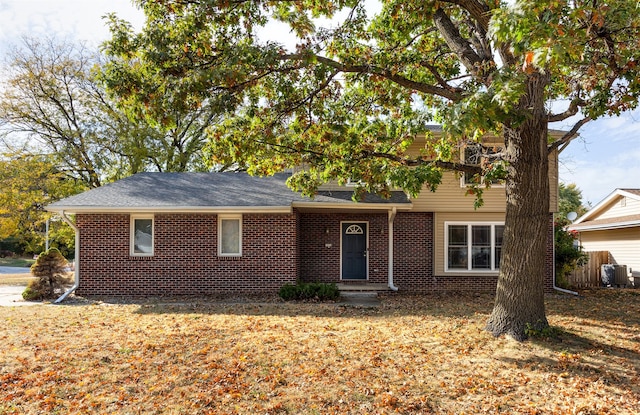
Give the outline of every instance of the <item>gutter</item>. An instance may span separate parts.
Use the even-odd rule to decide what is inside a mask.
[[[394,222],[397,211],[397,207],[393,207],[392,209],[388,211],[388,220],[389,238],[388,245],[389,249],[388,254],[388,287],[393,291],[398,291],[398,287],[394,286],[393,275],[394,262],[393,253],[394,249],[393,242],[393,236]]]
[[[64,221],[71,226],[75,233],[75,257],[74,282],[73,286],[58,298],[54,302],[54,304],[58,304],[65,300],[67,297],[79,287],[79,275],[80,263],[79,259],[80,251],[80,235],[79,230],[75,224],[68,218],[64,210],[59,213]]]
[[[560,292],[577,296],[579,296],[579,293],[571,290],[561,288],[556,285],[556,274],[555,253],[556,249],[555,248],[555,221],[554,219],[553,232],[554,236],[553,247],[553,289]]]

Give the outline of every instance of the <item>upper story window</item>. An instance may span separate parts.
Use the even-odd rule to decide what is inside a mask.
[[[242,256],[242,215],[218,215],[218,256]]]
[[[503,223],[466,223],[453,222],[445,224],[445,239],[446,271],[476,271],[480,272],[497,271],[500,264],[504,227]]]
[[[483,159],[496,153],[503,151],[501,147],[484,145],[479,143],[473,143],[465,146],[462,160],[465,164],[481,166]],[[463,173],[462,186],[483,184],[483,179],[468,173]],[[496,180],[490,184],[500,184],[500,181]]]
[[[152,256],[154,253],[154,219],[153,215],[131,215],[130,232],[130,256]]]

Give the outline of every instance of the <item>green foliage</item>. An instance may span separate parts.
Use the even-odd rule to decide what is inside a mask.
[[[41,252],[45,245],[46,221],[52,217],[50,213],[44,211],[44,206],[57,200],[80,192],[87,188],[84,183],[69,176],[66,171],[60,169],[55,156],[45,155],[33,155],[28,152],[0,154],[0,237],[12,238],[14,248],[20,248],[15,252],[31,254]],[[66,252],[73,251],[74,239],[74,232],[69,226],[59,221],[50,221],[49,237],[51,246],[57,247]]]
[[[582,251],[577,243],[578,239],[578,233],[574,231],[567,231],[565,227],[569,224],[567,220],[558,220],[555,224],[554,238],[555,248],[556,283],[559,287],[568,288],[567,276],[578,267],[584,265],[588,260],[588,254]]]
[[[604,114],[614,114],[637,107],[640,89],[640,11],[635,0],[615,0],[604,7],[599,3],[520,0],[513,2],[481,1],[461,2],[383,1],[378,8],[359,0],[286,0],[275,2],[137,0],[147,19],[140,33],[134,33],[127,23],[111,17],[112,39],[104,45],[113,64],[106,73],[106,84],[130,114],[155,120],[162,125],[175,125],[172,108],[213,108],[218,117],[208,130],[206,154],[213,168],[240,168],[256,175],[266,175],[296,167],[304,167],[289,180],[290,187],[312,196],[325,181],[356,182],[355,199],[367,191],[387,196],[392,188],[402,188],[412,195],[439,186],[445,170],[503,179],[508,201],[505,235],[527,234],[533,248],[525,254],[512,244],[503,245],[503,257],[520,258],[525,264],[505,260],[498,277],[506,292],[520,293],[517,299],[513,296],[497,297],[495,313],[518,309],[499,302],[532,303],[530,311],[490,319],[489,326],[503,325],[492,331],[496,334],[524,330],[524,319],[544,316],[543,285],[536,270],[543,270],[549,196],[547,170],[549,154],[571,141],[584,123]],[[489,135],[504,138],[504,149],[471,166],[460,161],[460,149]],[[269,38],[268,24],[275,20],[288,25],[293,48]],[[577,121],[566,135],[549,137],[549,123],[568,120],[577,115]],[[417,135],[425,135],[427,143],[418,155],[409,150]],[[443,133],[433,138],[428,123],[441,123]],[[323,19],[335,17],[330,27],[322,27]],[[566,104],[555,114],[557,100]]]
[[[542,329],[534,327],[532,324],[527,323],[525,331],[526,336],[530,338],[538,339],[543,340],[556,340],[560,338],[564,334],[564,330],[562,328],[555,326],[544,326]]]
[[[580,216],[585,213],[587,209],[583,207],[581,200],[581,191],[573,184],[566,185],[563,183],[559,183],[559,210],[554,226],[555,261],[556,267],[556,284],[560,287],[565,288],[569,288],[567,277],[570,273],[578,267],[586,264],[588,260],[588,255],[580,249],[578,242],[579,238],[579,234],[574,231],[569,231],[565,229],[571,223],[567,217],[567,213],[574,212]]]
[[[567,184],[560,182],[558,191],[559,193],[559,207],[558,216],[566,219],[568,213],[575,212],[580,217],[589,210],[582,204],[582,193],[575,183]]]
[[[318,283],[300,283],[296,284],[285,284],[279,291],[279,296],[286,301],[306,301],[310,300],[325,301],[334,301],[338,299],[340,295],[337,286],[334,284]]]

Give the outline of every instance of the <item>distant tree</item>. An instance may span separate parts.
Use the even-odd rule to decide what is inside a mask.
[[[22,248],[24,253],[41,253],[45,245],[45,235],[46,221],[52,216],[44,210],[44,206],[60,199],[77,193],[87,188],[85,183],[58,169],[58,161],[53,155],[34,155],[29,153],[0,154],[0,238],[14,238]],[[73,231],[67,226],[51,226],[49,237],[52,245],[67,253],[72,250],[74,243]]]
[[[21,47],[14,48],[10,54],[6,77],[0,91],[0,126],[4,133],[4,144],[7,151],[19,151],[26,142],[41,153],[45,152],[56,156],[61,169],[83,181],[90,187],[97,187],[104,183],[141,171],[181,171],[206,169],[202,153],[205,140],[204,130],[212,120],[198,111],[193,111],[177,121],[172,128],[149,124],[145,120],[135,119],[117,108],[107,95],[98,76],[105,59],[96,51],[91,51],[81,44],[51,39],[40,40],[25,38]]]
[[[559,206],[558,217],[566,218],[570,212],[575,212],[578,216],[582,216],[588,209],[582,204],[582,192],[575,183],[566,184],[561,182],[559,184]]]
[[[136,35],[126,23],[111,17],[112,38],[105,48],[118,64],[109,74],[109,86],[131,110],[161,121],[170,106],[197,108],[209,106],[228,111],[229,117],[210,130],[210,154],[214,163],[244,167],[254,174],[270,174],[299,164],[307,167],[292,176],[289,185],[312,195],[323,181],[356,179],[362,189],[386,195],[395,186],[414,194],[439,185],[444,169],[475,174],[489,184],[494,178],[504,178],[507,203],[503,248],[494,309],[486,327],[495,335],[507,334],[524,340],[526,327],[540,331],[548,326],[544,304],[544,274],[549,224],[549,154],[570,142],[584,124],[605,114],[616,114],[637,107],[640,90],[640,8],[635,0],[617,0],[612,2],[519,0],[514,2],[471,0],[431,1],[297,0],[265,1],[191,0],[137,0],[148,18],[142,31]],[[504,151],[483,153],[479,166],[460,163],[459,149],[487,134],[504,137]],[[418,157],[405,152],[417,134],[430,135],[426,124],[435,119],[443,125],[443,136],[429,142]],[[275,20],[288,25],[295,47],[288,50],[283,44],[259,37],[267,24]],[[553,138],[549,136],[549,123],[571,120],[577,116],[566,134]],[[319,27],[320,18],[336,18],[330,27]],[[565,106],[555,113],[551,102],[564,99]]]
[[[568,217],[569,212],[574,212],[579,216],[583,215],[587,210],[582,203],[582,194],[580,189],[573,183],[567,185],[561,182],[559,185],[559,211],[556,216],[554,227],[555,259],[556,273],[556,284],[561,287],[568,288],[567,276],[578,267],[586,263],[588,256],[582,251],[578,245],[578,234],[574,231],[568,231],[567,226],[572,222]]]
[[[5,143],[12,150],[16,150],[14,143],[28,140],[36,144],[40,150],[57,155],[65,170],[75,175],[90,187],[97,187],[102,184],[101,169],[109,163],[107,148],[112,142],[116,122],[108,109],[104,94],[91,79],[91,70],[98,58],[83,46],[65,42],[58,43],[51,39],[41,40],[24,38],[22,48],[16,48],[11,52],[7,78],[3,83],[0,98],[0,125],[8,134]]]

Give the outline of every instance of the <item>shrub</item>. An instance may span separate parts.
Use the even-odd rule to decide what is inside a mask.
[[[578,267],[587,263],[589,255],[582,251],[580,247],[575,243],[578,239],[578,234],[574,231],[566,231],[567,221],[558,221],[555,225],[555,253],[556,275],[556,285],[562,288],[569,288],[568,276]]]
[[[30,282],[22,295],[25,300],[40,300],[53,298],[63,293],[65,286],[71,283],[71,279],[69,275],[69,263],[56,248],[52,248],[38,256],[37,260],[31,267],[31,274],[38,278]]]
[[[286,301],[306,301],[310,300],[325,301],[334,301],[338,299],[340,294],[336,284],[316,283],[299,283],[295,285],[291,284],[284,285],[279,291],[279,296]]]

